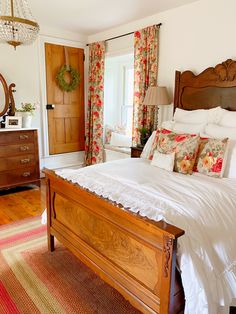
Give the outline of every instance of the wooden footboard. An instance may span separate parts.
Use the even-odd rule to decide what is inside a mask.
[[[47,181],[48,238],[49,250],[54,251],[54,236],[77,256],[89,267],[95,271],[101,278],[120,292],[135,307],[144,313],[176,313],[180,310],[174,306],[175,284],[176,248],[178,237],[184,234],[183,230],[162,221],[156,222],[124,210],[108,201],[64,180],[51,171],[45,170]]]

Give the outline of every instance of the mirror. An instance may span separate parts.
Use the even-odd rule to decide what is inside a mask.
[[[0,73],[0,116],[2,116],[6,113],[9,108],[9,93],[8,86],[3,76]]]
[[[9,90],[9,109],[10,109],[8,113],[10,116],[14,116],[15,114],[15,103],[13,93],[17,91],[14,89],[16,85],[13,82],[11,85],[10,83]]]

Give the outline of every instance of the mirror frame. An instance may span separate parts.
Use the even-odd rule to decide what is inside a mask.
[[[15,103],[13,93],[17,91],[13,89],[17,86],[13,83],[11,85],[10,83],[9,90],[9,114],[10,116],[14,116],[15,114],[16,109],[15,108]]]
[[[0,112],[0,117],[2,116],[8,111],[9,107],[9,91],[8,86],[3,76],[0,73],[0,81],[3,86],[4,91],[5,95],[5,105],[4,109]]]

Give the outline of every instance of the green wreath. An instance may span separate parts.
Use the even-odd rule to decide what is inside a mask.
[[[80,81],[80,76],[77,70],[76,70],[70,66],[67,66],[65,65],[61,67],[56,77],[59,86],[63,91],[70,92],[74,90],[75,90],[78,85]],[[66,82],[64,77],[66,72],[70,74],[71,78],[70,84]]]

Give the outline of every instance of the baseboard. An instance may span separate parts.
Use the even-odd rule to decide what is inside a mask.
[[[81,152],[76,152],[64,154],[52,155],[44,157],[41,157],[40,162],[40,169],[46,168],[54,170],[59,168],[74,167],[76,168],[78,165],[78,167],[83,166],[84,162],[84,153],[83,151]]]

